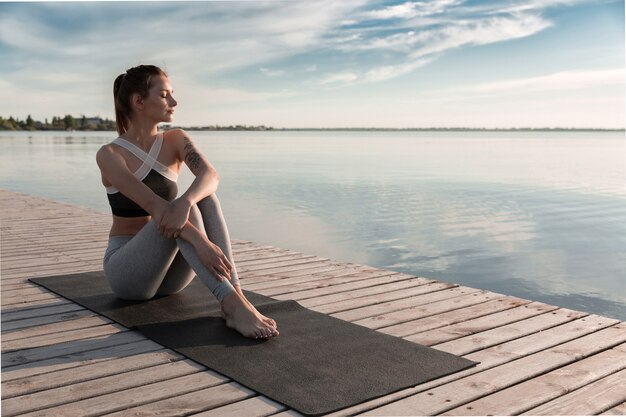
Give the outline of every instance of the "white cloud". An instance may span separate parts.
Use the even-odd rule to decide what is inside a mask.
[[[430,31],[428,36],[429,42],[411,53],[411,57],[420,57],[434,53],[439,53],[466,45],[482,45],[516,39],[533,35],[551,26],[553,24],[540,16],[523,14],[510,17],[492,17],[475,21],[463,21]]]
[[[409,2],[365,13],[365,18],[401,17],[409,19],[404,23],[392,26],[396,31],[386,36],[364,37],[368,32],[353,33],[349,37],[343,36],[340,43],[334,47],[342,52],[366,52],[395,53],[395,63],[372,68],[366,71],[363,80],[372,82],[387,80],[411,72],[447,52],[456,48],[502,42],[534,35],[552,26],[553,23],[537,13],[508,12],[497,15],[473,12],[471,8],[453,9],[461,2],[455,1],[444,2]],[[430,20],[416,17],[419,10],[424,14],[434,13],[448,8],[450,13],[445,20]],[[389,27],[382,24],[378,29]],[[492,5],[489,11],[497,10]]]
[[[322,79],[318,82],[323,85],[325,84],[344,83],[350,83],[358,79],[357,75],[351,72],[343,72],[341,73],[329,74]]]
[[[275,70],[267,68],[260,68],[260,72],[261,72],[267,76],[272,77],[277,77],[281,76],[285,74],[285,71],[283,70]]]
[[[374,38],[368,41],[358,44],[352,44],[345,47],[339,47],[339,49],[352,50],[358,50],[362,51],[380,49],[385,50],[410,51],[415,44],[422,43],[428,40],[434,34],[430,31],[417,32],[410,30],[412,31],[398,33],[381,38]],[[349,40],[356,40],[357,38]]]
[[[388,80],[414,71],[416,69],[429,63],[433,59],[419,59],[413,62],[397,65],[393,65],[377,67],[370,70],[365,73],[364,80],[368,82],[375,82]]]
[[[363,13],[363,17],[373,19],[388,19],[397,18],[406,19],[418,16],[426,16],[441,13],[450,7],[463,3],[464,0],[433,0],[429,1],[410,1],[402,4],[389,6],[382,9],[374,10]]]

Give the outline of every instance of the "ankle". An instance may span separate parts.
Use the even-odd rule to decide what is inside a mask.
[[[232,291],[232,292],[225,296],[222,301],[221,304],[222,311],[227,315],[232,315],[239,309],[244,305],[243,301],[239,295],[236,291]]]

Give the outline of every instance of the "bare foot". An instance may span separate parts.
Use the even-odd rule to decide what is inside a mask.
[[[268,325],[257,316],[254,311],[250,309],[248,305],[240,296],[237,292],[232,292],[226,296],[222,302],[222,308],[226,321],[227,326],[236,330],[244,336],[251,338],[268,338],[278,336],[279,333],[276,327]]]
[[[276,322],[272,319],[260,313],[254,306],[245,296],[242,291],[241,286],[235,286],[234,288],[243,300],[247,303],[249,307],[263,322],[272,327],[276,328],[277,326]]]

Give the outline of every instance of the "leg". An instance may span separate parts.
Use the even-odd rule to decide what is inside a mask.
[[[180,291],[189,284],[196,274],[211,291],[221,303],[227,294],[235,291],[230,283],[217,280],[204,266],[196,255],[192,245],[181,239],[169,239],[161,236],[155,223],[152,219],[135,235],[131,237],[115,237],[110,239],[110,245],[105,256],[104,264],[105,274],[114,293],[120,298],[132,300],[147,300],[152,298],[158,293],[162,295],[171,294]],[[200,225],[200,217],[197,213],[195,219]]]
[[[168,295],[175,294],[181,291],[196,277],[196,273],[188,263],[180,250],[179,250],[165,276],[162,283],[157,292],[157,295]],[[192,224],[206,235],[204,226],[200,212],[196,205],[191,207],[189,215],[189,220]]]
[[[221,206],[216,194],[215,193],[198,202],[197,206],[200,212],[205,230],[210,241],[218,245],[232,265],[231,276],[231,283],[239,295],[260,318],[267,324],[276,328],[276,321],[263,315],[250,303],[244,295],[240,284],[232,251],[230,238],[228,230]]]
[[[131,300],[147,300],[153,298],[162,282],[178,250],[175,240],[163,238],[159,233],[154,220],[146,224],[135,236],[119,236],[110,238],[104,261],[104,271],[112,290],[119,298]]]
[[[228,259],[232,266],[231,275],[231,284],[235,287],[239,285],[239,280],[234,261],[229,233],[222,211],[220,203],[215,193],[198,202],[197,204],[205,231],[210,241],[217,245]]]
[[[105,273],[114,293],[123,299],[144,300],[152,298],[162,286],[166,275],[171,274],[172,279],[161,289],[165,292],[174,289],[177,285],[184,288],[192,279],[185,264],[190,265],[202,281],[213,293],[220,302],[226,315],[226,324],[248,337],[269,337],[278,335],[276,328],[263,322],[238,294],[229,281],[222,282],[216,279],[200,261],[192,245],[181,239],[168,239],[161,236],[154,221],[150,221],[136,236],[111,238],[104,261]],[[182,255],[176,265],[172,265],[179,249]],[[174,277],[178,271],[186,272],[186,278]]]

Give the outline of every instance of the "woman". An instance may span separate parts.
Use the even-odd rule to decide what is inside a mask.
[[[234,264],[228,231],[215,193],[219,182],[219,174],[197,149],[188,134],[180,129],[159,133],[156,126],[161,122],[171,122],[177,103],[172,96],[173,91],[165,72],[156,66],[141,65],[130,69],[117,77],[114,83],[114,96],[118,137],[111,143],[100,148],[96,156],[113,215],[113,221],[108,246],[104,258],[104,271],[114,293],[120,298],[134,300],[146,300],[158,295],[174,294],[185,288],[197,274],[220,302],[226,325],[251,338],[269,338],[279,335],[275,321],[260,314],[245,297],[241,289]],[[196,178],[188,189],[177,199],[176,179],[184,161]]]

